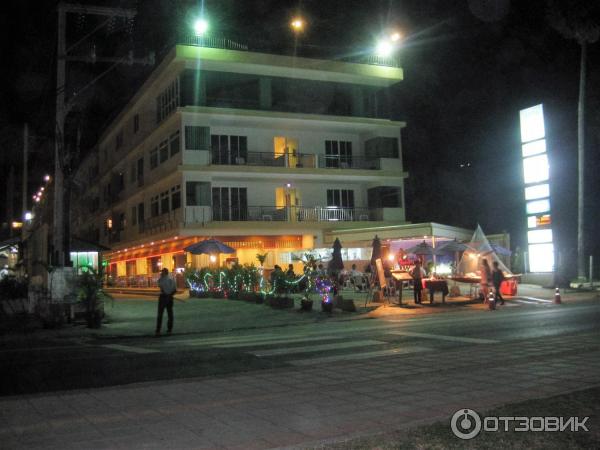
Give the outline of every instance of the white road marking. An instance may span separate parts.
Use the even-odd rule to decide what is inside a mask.
[[[298,347],[290,347],[256,351],[251,353],[258,357],[281,355],[291,354],[306,353],[321,351],[343,349],[386,344],[386,341],[368,340],[364,340],[362,341],[358,341],[342,342],[326,344]]]
[[[333,336],[322,335],[320,336],[303,337],[293,338],[280,338],[265,340],[260,340],[248,341],[236,343],[231,343],[214,345],[214,347],[219,348],[236,348],[256,346],[261,346],[274,345],[282,343],[287,343],[308,342],[326,340],[334,340],[345,339],[348,337],[339,335]]]
[[[449,341],[458,342],[473,343],[486,344],[490,344],[500,342],[496,340],[477,338],[473,338],[456,336],[442,335],[404,331],[392,331],[387,334],[399,335],[404,336],[425,338],[426,339],[433,339]]]
[[[160,350],[142,348],[138,347],[124,345],[114,344],[109,344],[105,345],[102,345],[102,347],[126,352],[142,354],[155,353],[160,352]]]
[[[515,300],[529,300],[538,303],[553,303],[553,301],[551,300],[543,299],[534,297],[522,296],[518,296],[520,297],[516,297]]]
[[[321,357],[301,359],[287,362],[295,366],[306,366],[340,361],[369,359],[379,357],[399,355],[422,352],[433,350],[426,347],[406,347],[404,348],[396,348],[378,351],[358,353],[353,353]]]

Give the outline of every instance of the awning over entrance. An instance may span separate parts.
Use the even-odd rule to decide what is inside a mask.
[[[358,243],[362,242],[369,243],[373,240],[374,236],[378,235],[380,239],[385,240],[428,238],[435,237],[435,238],[454,239],[461,241],[470,239],[472,235],[473,231],[468,229],[435,223],[421,223],[417,224],[407,224],[378,227],[365,227],[350,229],[352,228],[331,230],[325,234],[325,244],[332,244],[336,237],[343,242],[347,243],[351,242]]]
[[[148,243],[115,251],[105,253],[103,258],[111,263],[121,261],[142,258],[147,258],[164,254],[175,253],[183,253],[185,247],[206,239],[206,235],[200,237],[180,238],[176,237],[168,240],[152,241]],[[302,235],[290,235],[288,236],[211,236],[214,238],[235,249],[252,249],[252,248],[269,250],[291,248],[298,248],[302,247]]]

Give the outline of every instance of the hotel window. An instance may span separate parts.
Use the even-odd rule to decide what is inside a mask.
[[[155,217],[159,216],[159,197],[154,195],[151,199],[150,213],[151,217]]]
[[[354,208],[354,194],[353,190],[339,189],[327,189],[327,207],[350,208]]]
[[[135,135],[139,129],[139,114],[135,114],[133,118],[133,131]]]
[[[158,148],[155,148],[150,151],[150,168],[151,170],[156,168],[158,165]]]
[[[402,207],[401,187],[392,186],[382,186],[368,189],[368,206],[372,208],[393,208]]]
[[[212,164],[224,164],[228,165],[243,164],[247,161],[247,136],[211,135]]]
[[[225,187],[212,187],[213,220],[220,220],[224,221],[235,220],[247,220],[247,188]]]
[[[352,164],[352,142],[348,141],[325,140],[325,167],[331,167],[335,168],[340,167],[350,167]]]
[[[181,207],[181,192],[180,185],[178,185],[171,188],[171,210],[175,210]]]
[[[119,150],[123,145],[124,136],[123,135],[123,131],[122,129],[117,133],[116,137],[115,146],[115,150]]]
[[[211,206],[211,196],[210,183],[206,182],[192,182],[186,182],[186,206]]]
[[[135,183],[136,179],[136,173],[137,175],[136,169],[136,165],[134,162],[130,167],[130,183]]]
[[[180,104],[180,93],[179,76],[156,98],[157,116],[157,123],[159,123],[171,114]]]
[[[159,148],[159,163],[164,163],[169,157],[169,153],[168,140],[165,140],[160,143]]]
[[[142,202],[138,204],[137,211],[137,215],[138,219],[137,220],[138,224],[142,225],[144,223],[145,219],[145,207],[143,202]]]
[[[169,212],[169,192],[168,190],[163,192],[160,195],[160,214],[164,214]]]
[[[180,150],[180,135],[179,131],[177,131],[171,135],[169,140],[170,154],[171,157],[178,153]]]
[[[131,209],[131,222],[132,226],[138,225],[137,224],[137,207],[135,206],[134,205]]]
[[[194,126],[185,126],[185,146],[186,150],[210,150],[210,127]]]

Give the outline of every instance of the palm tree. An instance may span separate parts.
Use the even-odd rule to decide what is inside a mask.
[[[587,45],[596,42],[600,36],[600,8],[598,2],[586,0],[572,0],[568,1],[554,0],[548,0],[548,18],[551,26],[568,39],[575,39],[580,47],[580,65],[578,111],[578,220],[577,247],[577,273],[579,279],[585,279],[584,224],[584,178],[585,156],[585,114]]]

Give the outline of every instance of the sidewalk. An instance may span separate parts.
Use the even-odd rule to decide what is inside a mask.
[[[4,448],[110,449],[157,448],[195,449],[214,448],[246,449],[294,446],[301,448],[382,432],[403,429],[440,420],[448,421],[456,409],[467,408],[482,411],[497,406],[532,398],[540,398],[600,385],[600,342],[596,333],[574,336],[561,336],[515,342],[511,346],[491,345],[476,345],[444,351],[430,351],[371,359],[368,365],[358,360],[324,365],[271,370],[218,378],[140,384],[122,387],[86,390],[0,399],[0,436]]]

